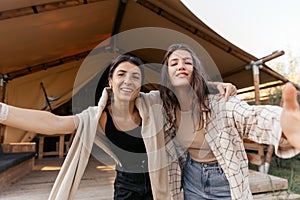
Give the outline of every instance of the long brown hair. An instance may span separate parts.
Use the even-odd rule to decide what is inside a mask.
[[[167,51],[162,62],[163,66],[161,72],[161,83],[159,86],[160,95],[162,99],[166,118],[165,131],[173,129],[177,129],[175,125],[176,119],[176,109],[180,109],[180,105],[178,100],[174,92],[174,88],[170,80],[168,73],[168,61],[170,56],[174,51],[179,50],[184,50],[190,53],[192,57],[193,61],[193,68],[192,81],[191,86],[194,92],[195,96],[192,98],[193,108],[198,111],[194,116],[199,117],[199,129],[203,128],[204,124],[204,114],[206,114],[206,118],[210,110],[209,106],[207,104],[209,92],[208,87],[206,82],[207,80],[207,76],[200,61],[197,56],[187,45],[183,44],[174,44],[169,47]],[[171,134],[174,136],[174,133]]]

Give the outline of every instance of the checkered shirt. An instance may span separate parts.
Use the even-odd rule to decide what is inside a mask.
[[[287,158],[294,156],[300,152],[293,148],[281,137],[282,133],[280,125],[280,117],[282,109],[277,106],[251,106],[235,97],[231,97],[227,103],[224,99],[217,101],[218,95],[210,95],[209,99],[211,111],[211,115],[207,121],[205,128],[205,137],[210,147],[223,170],[230,184],[231,195],[233,200],[252,199],[252,194],[250,190],[248,176],[249,176],[247,155],[243,143],[243,139],[247,138],[258,143],[274,145],[276,155],[280,157]],[[167,155],[169,163],[168,169],[169,181],[171,192],[174,199],[182,199],[182,188],[181,184],[183,168],[185,163],[186,153],[172,138],[172,136],[165,133],[165,140]]]

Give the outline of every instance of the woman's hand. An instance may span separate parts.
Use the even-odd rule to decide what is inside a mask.
[[[284,136],[286,137],[290,144],[296,148],[300,149],[300,114],[299,105],[297,101],[297,97],[296,88],[291,83],[287,83],[282,93],[283,107],[283,109],[281,117],[281,125]]]
[[[228,101],[228,98],[231,96],[235,96],[237,94],[237,90],[236,86],[230,83],[224,83],[220,82],[215,84],[217,84],[217,86],[216,86],[220,94],[219,95],[218,101],[219,100],[222,98],[225,98],[225,101]]]

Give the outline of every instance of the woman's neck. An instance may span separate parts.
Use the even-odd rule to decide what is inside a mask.
[[[192,110],[192,101],[194,94],[192,89],[189,85],[188,87],[179,87],[175,89],[176,96],[179,102],[181,110],[184,111],[188,111]]]
[[[135,110],[135,105],[133,101],[125,102],[120,102],[112,101],[111,105],[111,109],[112,113],[115,117],[124,117],[128,118],[128,116],[134,115],[133,114]]]
[[[141,119],[139,115],[139,113],[135,106],[134,101],[126,102],[128,103],[112,101],[111,105],[107,108],[109,109],[115,125],[120,130],[126,131],[128,130],[132,130],[132,129],[137,127],[141,123]]]

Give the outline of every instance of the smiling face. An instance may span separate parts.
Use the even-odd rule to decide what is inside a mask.
[[[137,96],[140,90],[142,80],[142,76],[140,68],[134,64],[131,63],[126,61],[119,64],[114,71],[112,76],[109,80],[109,84],[112,89],[114,96],[114,100],[126,101],[130,101],[134,100]]]
[[[191,55],[188,51],[182,50],[176,50],[169,56],[168,63],[168,74],[171,82],[174,87],[185,86],[190,85],[191,81],[192,81],[193,69],[193,60]]]

